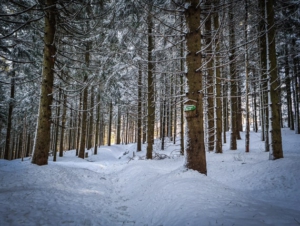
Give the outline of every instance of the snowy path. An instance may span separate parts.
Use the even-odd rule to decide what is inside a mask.
[[[295,226],[300,224],[300,176],[300,156],[298,136],[292,135],[290,131],[284,130],[284,136],[285,158],[277,161],[268,161],[268,153],[262,152],[262,145],[257,134],[252,134],[251,153],[245,154],[242,149],[237,151],[229,151],[228,147],[224,144],[224,154],[219,155],[207,152],[208,177],[193,171],[186,171],[183,167],[184,161],[183,157],[160,160],[138,160],[138,156],[130,162],[128,156],[132,157],[136,145],[115,145],[108,147],[101,147],[98,151],[98,155],[92,155],[91,151],[88,158],[83,160],[76,157],[74,151],[65,152],[63,158],[58,158],[58,162],[49,161],[49,165],[40,167],[31,164],[28,158],[23,163],[19,160],[9,161],[0,160],[0,226],[47,225],[140,226],[166,226],[247,225]],[[176,147],[169,145],[163,153],[170,154]],[[243,141],[239,141],[239,147],[243,146]],[[144,156],[145,150],[137,155]]]

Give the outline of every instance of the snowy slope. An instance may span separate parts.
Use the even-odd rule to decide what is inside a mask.
[[[144,160],[145,150],[133,157],[136,144],[107,146],[99,148],[98,155],[92,155],[91,150],[88,158],[83,160],[76,157],[74,151],[65,152],[63,158],[58,158],[58,162],[49,161],[49,165],[40,167],[30,163],[30,159],[9,161],[0,160],[0,225],[102,225],[107,226],[122,225],[175,226],[188,225],[192,226],[209,225],[300,225],[300,136],[287,129],[283,129],[284,159],[273,161],[268,161],[268,153],[263,152],[263,142],[259,141],[259,134],[251,133],[251,142],[250,153],[244,153],[244,140],[238,141],[238,151],[230,151],[227,144],[223,145],[224,154],[207,153],[208,177],[191,170],[187,170],[183,167],[184,158],[176,155],[178,147],[169,143],[165,151],[156,151],[173,157],[168,159],[158,160]]]

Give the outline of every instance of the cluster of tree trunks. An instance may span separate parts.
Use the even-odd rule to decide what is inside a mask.
[[[129,65],[130,71],[127,75],[120,68],[121,74],[109,71],[114,67],[112,62],[95,67],[99,57],[93,49],[102,41],[93,41],[89,34],[97,24],[86,18],[94,18],[90,3],[81,9],[87,14],[84,22],[86,32],[76,59],[81,66],[76,75],[59,61],[59,51],[66,35],[60,28],[61,11],[57,8],[61,2],[57,0],[45,0],[44,16],[43,62],[42,63],[39,106],[35,135],[27,113],[26,117],[16,117],[15,107],[18,68],[15,63],[10,64],[9,87],[6,124],[0,123],[0,132],[5,131],[1,149],[1,157],[8,160],[26,157],[32,154],[32,164],[43,165],[48,163],[49,154],[53,154],[53,162],[63,155],[65,150],[76,149],[76,155],[81,158],[85,158],[85,151],[90,150],[97,155],[99,145],[125,144],[137,142],[136,151],[142,151],[145,143],[146,159],[152,159],[152,154],[158,143],[161,150],[166,149],[167,142],[178,143],[178,153],[186,156],[186,167],[207,175],[206,160],[206,152],[222,153],[222,143],[226,143],[226,131],[230,134],[230,150],[238,150],[237,140],[244,139],[239,135],[245,125],[245,152],[251,152],[250,139],[251,126],[255,132],[261,131],[261,140],[265,142],[265,151],[269,152],[272,160],[283,157],[281,134],[281,127],[286,126],[300,134],[299,111],[299,91],[300,75],[297,37],[281,31],[279,35],[285,41],[283,45],[275,45],[277,41],[274,4],[283,4],[279,15],[288,18],[289,13],[297,10],[298,4],[276,3],[272,0],[244,0],[242,8],[235,0],[207,0],[201,3],[197,0],[185,1],[183,5],[174,1],[166,12],[170,17],[164,15],[162,6],[157,7],[151,3],[135,3],[143,12],[143,24],[135,24],[134,32],[143,34],[146,38],[137,41],[137,59],[134,63],[126,57],[123,63]],[[114,50],[123,45],[117,34],[113,39],[102,30],[101,36],[108,35],[106,41],[110,40],[110,52],[115,51],[112,58],[117,57],[119,53]],[[103,10],[106,1],[101,1],[99,10]],[[284,53],[283,57],[277,58],[279,50]],[[101,79],[95,79],[97,73]],[[165,51],[169,53],[162,57]],[[131,40],[135,37],[128,35]],[[284,24],[291,29],[289,24]],[[124,29],[122,24],[119,29]],[[290,23],[298,23],[294,20]]]

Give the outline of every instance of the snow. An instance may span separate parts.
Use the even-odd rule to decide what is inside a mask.
[[[133,154],[137,144],[104,146],[98,150],[98,155],[93,155],[89,150],[89,157],[83,160],[75,156],[75,150],[65,152],[63,157],[57,157],[58,162],[52,162],[52,156],[47,166],[37,166],[30,163],[30,159],[8,161],[0,159],[0,225],[97,225],[112,226],[116,225],[155,226],[161,225],[165,226],[234,225],[300,225],[300,219],[300,140],[300,136],[287,129],[282,129],[284,158],[274,161],[268,160],[268,153],[263,151],[264,143],[260,141],[260,134],[251,132],[250,141],[250,153],[244,153],[244,140],[238,141],[238,151],[229,151],[229,144],[223,144],[224,154],[207,153],[208,176],[183,168],[184,157],[177,155],[179,147],[168,143],[165,151],[155,151],[171,157],[160,160],[145,160],[145,145],[142,152]]]

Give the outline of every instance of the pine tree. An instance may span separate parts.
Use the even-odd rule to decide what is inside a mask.
[[[48,155],[50,148],[50,140],[51,118],[52,92],[53,88],[54,74],[54,70],[56,50],[55,43],[56,21],[56,17],[57,11],[56,6],[57,0],[46,0],[45,24],[44,31],[44,44],[43,67],[40,100],[38,121],[36,135],[34,154],[32,159],[32,163],[39,165],[43,165],[48,164]]]
[[[205,150],[204,138],[203,117],[203,101],[202,70],[202,62],[201,53],[198,52],[201,50],[201,41],[200,18],[201,12],[200,5],[198,0],[192,0],[185,3],[188,7],[186,8],[184,13],[186,21],[188,31],[186,35],[186,42],[188,54],[186,58],[187,66],[187,75],[186,73],[188,90],[187,97],[188,102],[194,103],[196,109],[192,111],[192,116],[186,118],[187,124],[187,129],[186,136],[187,134],[186,153],[186,168],[196,170],[203,174],[207,174]]]

